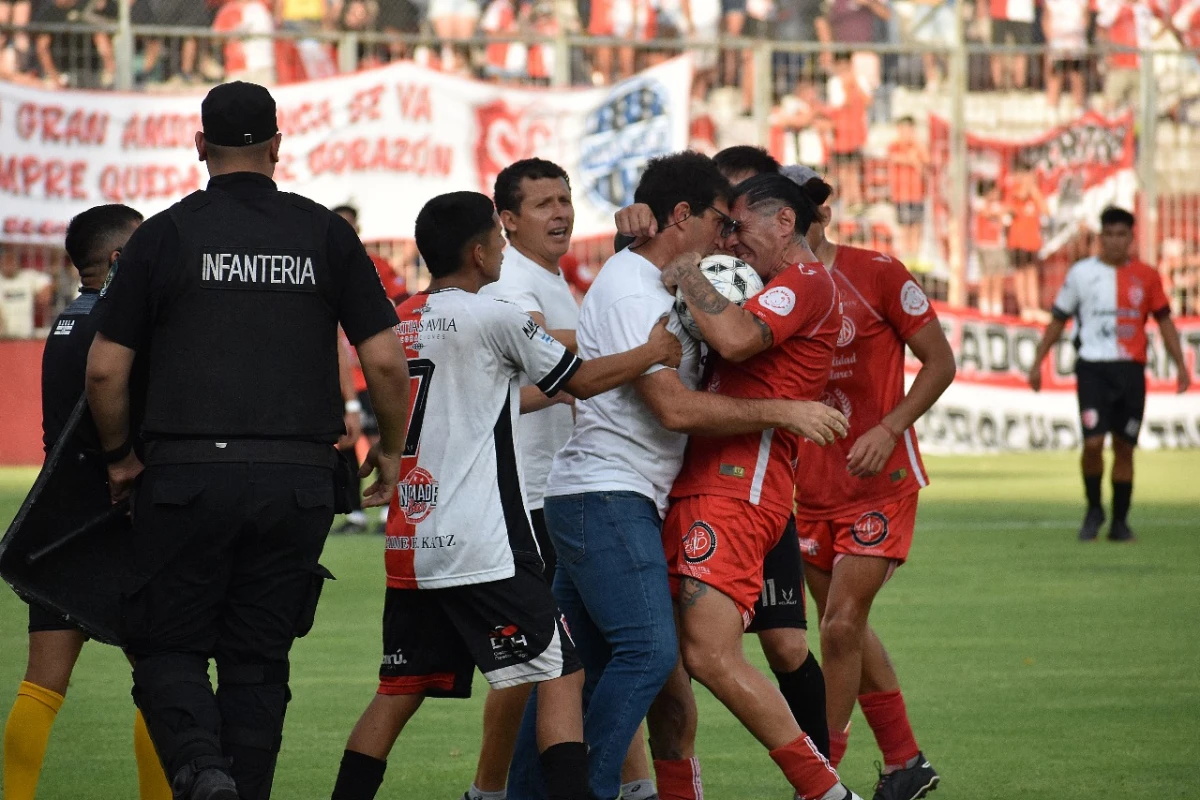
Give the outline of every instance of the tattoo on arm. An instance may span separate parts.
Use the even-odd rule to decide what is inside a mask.
[[[759,328],[760,338],[765,348],[770,348],[773,344],[773,333],[769,325],[757,316],[752,314],[752,318]]]
[[[693,307],[706,314],[716,315],[723,311],[730,303],[728,299],[719,293],[697,268],[678,271],[679,286],[683,291],[686,298]]]
[[[689,577],[683,577],[681,582],[680,595],[680,603],[683,608],[689,608],[693,607],[700,597],[706,594],[709,587],[704,583]]]

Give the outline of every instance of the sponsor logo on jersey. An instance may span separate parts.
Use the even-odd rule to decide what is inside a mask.
[[[1131,418],[1127,423],[1124,430],[1126,436],[1131,439],[1135,439],[1139,436],[1140,428],[1142,423],[1140,419]]]
[[[854,341],[856,334],[856,327],[852,318],[847,316],[843,316],[841,328],[836,344],[838,348],[846,347]]]
[[[853,353],[843,356],[835,356],[831,365],[833,368],[830,373],[829,380],[843,380],[852,378],[854,374],[853,365],[857,363],[857,353]],[[846,369],[836,369],[839,367],[846,367]]]
[[[738,478],[744,478],[746,473],[745,467],[728,464],[720,464],[719,469],[719,474],[723,476],[728,476]]]
[[[54,331],[54,335],[70,335],[73,329],[75,322],[73,319],[66,319],[58,321]]]
[[[777,589],[775,578],[769,578],[764,580],[760,598],[760,605],[764,607],[789,606],[797,606],[796,589]]]
[[[437,506],[438,494],[438,483],[429,472],[420,467],[416,467],[397,485],[398,505],[409,523],[418,523],[426,519]],[[450,537],[430,537],[434,538],[452,538]]]
[[[206,252],[201,254],[201,280],[205,285],[232,288],[277,289],[316,289],[315,271],[312,257],[298,253],[214,253]]]
[[[1083,429],[1095,429],[1100,422],[1098,409],[1088,408],[1081,411],[1081,421]]]
[[[759,295],[758,299],[761,306],[781,316],[787,316],[795,308],[796,298],[794,291],[787,287],[781,286],[776,286]]]
[[[706,523],[702,521],[695,521],[683,537],[683,551],[685,559],[689,564],[699,564],[711,558],[717,548],[717,536],[712,528]]]
[[[526,656],[529,644],[527,638],[515,624],[494,626],[489,635],[493,657],[500,662],[519,656]]]
[[[918,316],[929,310],[929,301],[927,296],[915,281],[909,280],[901,287],[901,305],[904,311],[910,315]]]
[[[529,317],[525,323],[522,329],[523,334],[531,341],[536,337],[540,330],[540,327],[536,321]]]
[[[851,527],[851,534],[854,541],[862,547],[874,547],[884,542],[888,536],[889,526],[888,517],[879,511],[871,511],[861,515]]]
[[[386,667],[395,667],[402,666],[408,663],[401,650],[391,653],[385,653],[382,659],[381,666]]]
[[[389,535],[385,537],[385,550],[413,550],[436,549],[455,546],[456,535],[451,534],[443,535],[413,536],[405,536]]]

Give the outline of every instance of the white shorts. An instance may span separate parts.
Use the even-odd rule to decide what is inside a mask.
[[[481,8],[478,0],[429,0],[427,15],[429,19],[452,17],[469,17],[477,20],[481,15]]]

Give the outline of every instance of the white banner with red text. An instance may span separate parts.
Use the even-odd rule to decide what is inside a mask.
[[[1043,365],[1043,389],[1037,394],[1029,388],[1027,377],[1043,328],[1013,319],[984,318],[967,309],[953,309],[938,305],[939,318],[957,359],[958,373],[954,383],[916,425],[922,450],[932,453],[963,453],[1078,449],[1082,440],[1075,389],[1073,332],[1070,326]],[[1153,322],[1148,329],[1147,398],[1139,445],[1148,449],[1200,447],[1200,317],[1175,319],[1193,386],[1186,394],[1176,394],[1177,372],[1165,351],[1157,328]],[[910,380],[920,365],[909,352],[907,366]]]
[[[515,160],[536,156],[561,164],[570,176],[576,208],[575,234],[580,237],[612,235],[614,211],[629,202],[647,160],[687,147],[691,60],[681,56],[610,87],[560,90],[504,87],[443,74],[406,62],[366,71],[272,89],[284,138],[276,176],[279,186],[330,206],[349,202],[360,208],[361,235],[366,241],[411,238],[416,214],[429,198],[448,191],[475,190],[491,196],[496,173]],[[207,183],[205,164],[198,162],[193,137],[200,128],[201,93],[172,95],[44,90],[0,82],[0,241],[59,245],[70,217],[89,207],[105,203],[125,203],[150,216]]]

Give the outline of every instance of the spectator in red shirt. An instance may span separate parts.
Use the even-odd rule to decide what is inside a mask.
[[[896,138],[889,146],[887,151],[888,161],[890,198],[896,209],[899,230],[898,255],[905,260],[911,260],[919,254],[923,228],[926,193],[926,175],[929,165],[929,156],[925,148],[916,138],[914,119],[910,115],[897,120]]]
[[[972,231],[972,241],[979,259],[980,286],[978,297],[978,308],[985,316],[1001,316],[1004,312],[1004,282],[1011,269],[1011,263],[1005,240],[1005,231],[1009,218],[1008,210],[1003,202],[998,184],[994,181],[982,181],[979,188],[980,196],[973,202]]]
[[[1096,21],[1101,41],[1115,48],[1131,48],[1140,49],[1152,46],[1151,26],[1156,10],[1150,6],[1154,0],[1098,0]],[[1140,93],[1140,55],[1132,52],[1114,52],[1107,57],[1104,84],[1104,97],[1107,108],[1112,111],[1132,106]]]
[[[1025,321],[1049,322],[1049,314],[1041,308],[1039,281],[1040,253],[1043,242],[1041,231],[1041,219],[1047,212],[1047,205],[1032,170],[1017,174],[1007,199],[1007,205],[1011,219],[1007,241],[1015,271],[1015,294],[1021,318]]]
[[[863,204],[862,180],[864,160],[862,150],[866,143],[868,130],[868,113],[871,101],[870,91],[860,76],[856,74],[850,54],[842,52],[834,56],[835,74],[829,79],[827,114],[831,123],[832,135],[828,149],[835,175],[834,182],[842,188],[841,198],[851,214],[861,212]]]

